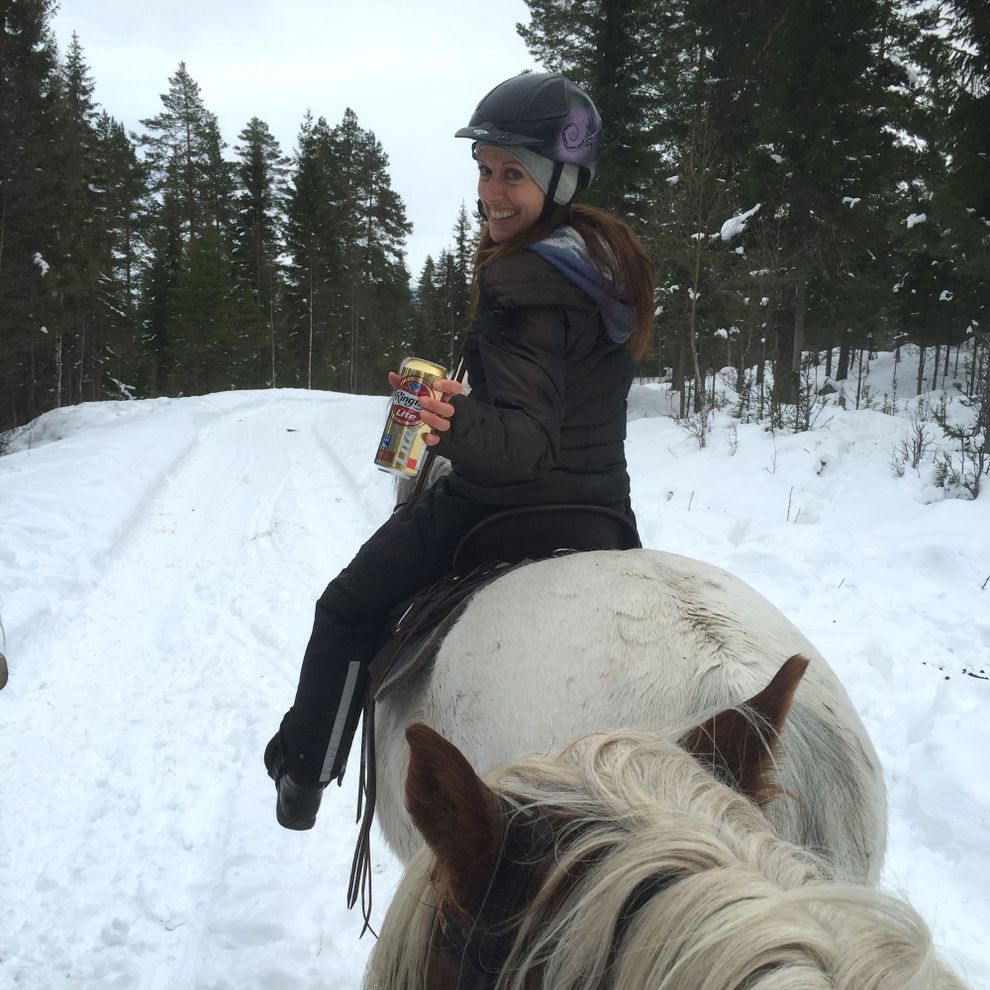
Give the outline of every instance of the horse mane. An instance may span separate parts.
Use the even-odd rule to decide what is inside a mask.
[[[936,957],[928,927],[911,907],[879,891],[833,882],[827,865],[813,854],[773,835],[757,805],[720,783],[683,749],[652,734],[624,731],[585,737],[570,745],[558,758],[528,757],[488,774],[485,781],[514,806],[538,811],[555,823],[555,848],[542,862],[540,890],[520,915],[513,946],[495,990],[777,990],[944,990],[963,987]],[[431,882],[432,854],[425,848],[408,864],[369,964],[366,986],[378,990],[401,990],[424,986],[429,954],[442,908]]]

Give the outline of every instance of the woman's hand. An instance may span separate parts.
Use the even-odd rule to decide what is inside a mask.
[[[462,392],[462,383],[452,380],[440,379],[433,384],[434,389],[441,391],[443,399],[436,399],[431,396],[420,397],[421,420],[431,427],[431,432],[425,435],[425,443],[431,447],[439,442],[440,434],[450,430],[450,418],[454,415],[455,407],[445,400]],[[398,388],[402,379],[396,372],[390,372],[387,377],[393,389]]]

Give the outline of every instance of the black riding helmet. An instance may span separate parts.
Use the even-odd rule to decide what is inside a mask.
[[[524,147],[557,164],[575,163],[579,168],[578,188],[588,187],[594,177],[602,145],[601,119],[593,102],[582,89],[561,74],[525,73],[504,81],[489,92],[479,103],[467,126],[458,130],[455,135],[508,148]]]

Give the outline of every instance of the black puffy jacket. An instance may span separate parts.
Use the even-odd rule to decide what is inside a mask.
[[[633,362],[627,349],[609,338],[598,303],[532,250],[491,262],[482,272],[478,315],[465,342],[465,363],[472,392],[451,399],[456,411],[434,451],[451,460],[449,490],[472,501],[501,507],[558,503],[592,504],[613,507],[628,505],[629,482],[624,453],[626,429],[626,400],[633,374]]]

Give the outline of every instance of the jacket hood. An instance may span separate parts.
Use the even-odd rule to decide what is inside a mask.
[[[584,240],[574,227],[564,226],[555,231],[550,237],[530,245],[528,249],[541,257],[589,296],[600,310],[610,339],[615,343],[623,344],[629,339],[632,329],[632,315],[621,286],[615,283],[596,267],[589,254]]]

